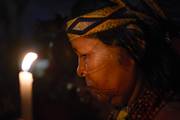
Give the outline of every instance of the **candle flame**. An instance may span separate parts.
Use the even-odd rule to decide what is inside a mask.
[[[26,54],[23,60],[22,65],[21,67],[23,71],[28,71],[30,68],[33,62],[37,59],[38,55],[37,54],[33,52],[30,52]]]

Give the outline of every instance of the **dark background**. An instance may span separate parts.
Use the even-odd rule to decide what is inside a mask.
[[[101,105],[91,98],[88,93],[84,88],[84,81],[79,79],[75,74],[76,58],[69,45],[63,29],[64,21],[71,13],[71,9],[77,1],[75,0],[0,0],[0,57],[1,55],[0,64],[0,120],[16,120],[21,117],[19,86],[18,74],[21,70],[21,64],[23,56],[28,52],[31,51],[38,53],[39,57],[30,70],[33,74],[34,78],[33,89],[33,116],[34,120],[82,120],[80,119],[91,120],[99,119],[103,117],[103,112],[99,112]]]
[[[21,117],[18,74],[21,70],[20,66],[23,57],[27,52],[32,51],[37,52],[39,56],[38,60],[34,63],[30,71],[34,74],[33,93],[33,114],[34,120],[90,120],[103,119],[109,111],[108,106],[103,106],[91,97],[84,87],[84,81],[79,78],[75,75],[76,65],[77,64],[76,57],[71,49],[63,29],[65,19],[71,15],[71,11],[78,8],[76,4],[78,0],[0,0],[0,72],[0,120],[16,120]],[[175,11],[168,11],[178,21],[179,21],[177,9],[172,9]],[[177,7],[178,4],[172,0],[171,3],[174,5],[168,4],[164,4],[165,8]],[[180,40],[176,40],[174,45],[177,52],[180,51],[178,45]]]

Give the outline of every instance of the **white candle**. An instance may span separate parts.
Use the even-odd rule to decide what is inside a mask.
[[[23,61],[22,64],[22,70],[24,70],[20,72],[19,75],[20,90],[21,104],[21,116],[23,120],[32,120],[32,91],[33,77],[32,73],[28,72],[29,68],[30,70],[31,65],[37,58],[37,54],[35,53],[29,52],[31,53],[29,53],[25,56]]]

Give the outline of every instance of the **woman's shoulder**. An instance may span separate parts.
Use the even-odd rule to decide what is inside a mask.
[[[172,102],[168,102],[158,113],[155,118],[155,120],[180,120],[180,101],[174,101]]]

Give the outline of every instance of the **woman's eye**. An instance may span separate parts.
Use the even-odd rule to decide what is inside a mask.
[[[84,54],[80,55],[81,58],[86,59],[87,58],[87,54]]]
[[[88,55],[84,54],[82,55],[80,56],[82,57],[86,57]]]

